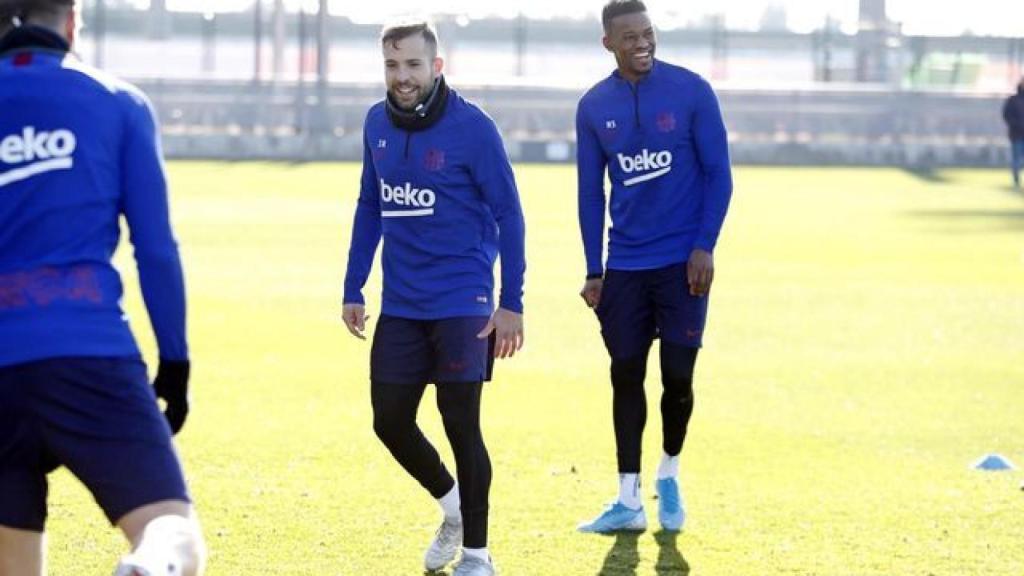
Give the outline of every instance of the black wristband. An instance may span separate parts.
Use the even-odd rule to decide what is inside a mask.
[[[592,273],[594,274],[589,274],[586,276],[586,280],[601,279],[603,278],[603,273]]]

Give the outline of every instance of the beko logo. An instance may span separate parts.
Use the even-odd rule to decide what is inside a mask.
[[[635,157],[626,156],[620,153],[617,155],[620,167],[624,173],[629,174],[636,172],[643,172],[643,174],[627,179],[622,183],[626,186],[630,186],[660,177],[670,171],[673,158],[670,151],[661,151],[652,153],[645,148]]]
[[[409,208],[401,210],[385,210],[381,212],[382,217],[402,217],[425,216],[433,215],[436,201],[436,195],[432,190],[414,188],[410,182],[395,186],[389,185],[381,178],[380,183],[380,192],[382,202]]]
[[[34,126],[26,126],[21,133],[12,134],[0,139],[0,165],[8,165],[27,164],[0,173],[0,187],[51,171],[72,169],[73,165],[73,157],[77,144],[77,139],[70,130],[60,129],[49,132],[36,130]]]

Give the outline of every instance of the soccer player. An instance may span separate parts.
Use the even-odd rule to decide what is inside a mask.
[[[488,496],[492,470],[480,428],[481,383],[490,379],[493,358],[511,357],[523,346],[522,289],[525,269],[523,217],[513,172],[496,126],[486,114],[445,84],[436,33],[426,21],[387,26],[381,34],[387,97],[369,110],[364,127],[364,161],[344,289],[343,319],[350,333],[364,339],[365,302],[361,292],[369,274],[377,246],[383,236],[383,281],[382,314],[377,323],[371,351],[370,370],[374,431],[401,466],[439,502],[444,519],[425,555],[426,570],[439,570],[453,560],[460,545],[463,553],[453,576],[478,576],[495,574],[487,548]],[[428,382],[436,384],[438,408],[455,458],[457,483],[416,424],[417,408]],[[495,311],[493,266],[498,253],[501,258],[501,293]]]
[[[1018,85],[1015,94],[1005,100],[1002,111],[1003,118],[1007,126],[1010,143],[1012,177],[1015,189],[1021,189],[1020,171],[1024,165],[1024,78]]]
[[[693,72],[655,59],[656,36],[644,4],[638,0],[612,0],[603,7],[604,47],[614,55],[618,69],[587,92],[578,104],[577,117],[579,217],[588,273],[581,295],[587,305],[595,310],[610,357],[619,480],[619,498],[597,518],[578,527],[581,531],[605,533],[623,530],[645,530],[647,523],[640,492],[641,442],[646,420],[645,379],[648,353],[654,339],[659,338],[663,390],[661,400],[663,451],[655,485],[659,500],[659,521],[665,530],[679,531],[685,523],[685,510],[678,484],[679,459],[693,407],[693,372],[704,329],[714,268],[712,255],[731,197],[732,184],[726,134],[715,94],[707,81]],[[611,183],[607,266],[602,261],[606,200],[603,183],[606,170]]]
[[[0,575],[37,576],[45,573],[44,535],[48,473],[63,464],[90,490],[109,520],[121,529],[133,548],[116,567],[116,576],[193,575],[203,572],[203,545],[172,438],[188,414],[189,357],[185,331],[185,294],[179,256],[169,221],[166,185],[154,117],[145,96],[134,87],[83,65],[69,52],[78,32],[80,3],[73,0],[0,0]],[[160,362],[153,388],[148,383],[146,368],[120,305],[123,285],[110,260],[119,240],[119,218],[127,221],[145,301],[159,345]],[[164,415],[159,412],[157,396],[168,404]]]

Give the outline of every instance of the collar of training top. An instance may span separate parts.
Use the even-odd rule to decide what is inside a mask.
[[[32,25],[22,25],[11,30],[0,39],[0,57],[15,50],[34,49],[40,49],[67,53],[70,49],[69,43],[57,33],[43,27]]]
[[[660,75],[661,64],[657,58],[654,58],[651,69],[637,80],[635,84],[639,84],[644,82],[648,79]],[[623,82],[634,84],[626,79],[618,68],[617,68],[612,71],[611,76]]]
[[[447,102],[449,90],[443,75],[439,75],[435,82],[434,87],[426,99],[412,110],[404,110],[394,103],[389,93],[386,98],[386,108],[387,114],[393,125],[403,130],[414,132],[425,130],[437,123],[442,116]]]

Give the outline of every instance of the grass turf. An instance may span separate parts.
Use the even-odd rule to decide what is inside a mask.
[[[527,349],[513,360],[501,362],[485,396],[485,431],[493,459],[491,549],[504,575],[863,574],[1024,574],[1024,495],[1021,472],[985,473],[967,469],[982,453],[1000,452],[1024,466],[1024,199],[1005,188],[1002,171],[957,171],[923,174],[881,169],[739,168],[732,208],[716,254],[717,274],[705,347],[697,364],[697,405],[684,455],[682,479],[691,518],[683,535],[579,536],[574,525],[596,514],[617,489],[607,365],[596,322],[577,296],[584,270],[575,218],[575,171],[567,166],[517,166],[528,226]],[[355,165],[171,163],[174,207],[190,291],[194,410],[179,443],[211,551],[209,575],[419,574],[422,552],[439,518],[433,501],[396,465],[372,434],[368,398],[368,345],[348,336],[339,320],[340,294],[358,175]],[[81,486],[64,471],[51,476],[50,573],[61,575],[106,575],[124,546]],[[656,361],[649,376],[644,495],[652,525],[656,525],[651,475],[660,451]],[[125,301],[149,359],[154,353],[127,249],[118,256],[130,290]],[[421,407],[421,424],[451,463],[430,390]],[[370,315],[379,313],[379,267],[366,290]]]

